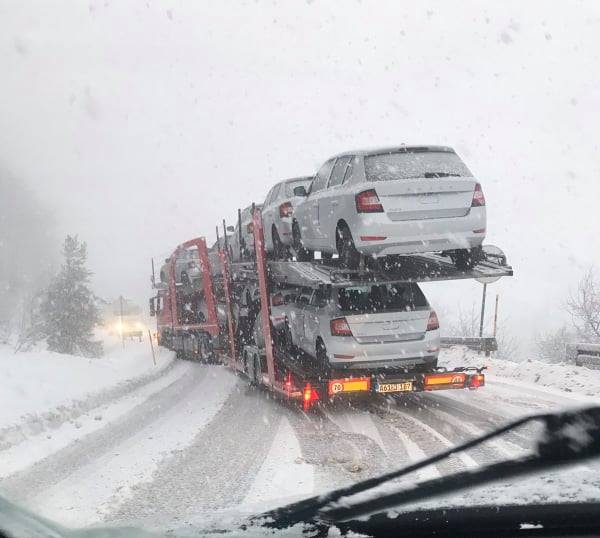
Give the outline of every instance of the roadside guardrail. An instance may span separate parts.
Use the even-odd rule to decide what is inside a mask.
[[[575,344],[567,344],[566,349],[566,356],[567,362],[595,370],[600,370],[600,344],[586,343],[577,343]]]
[[[497,351],[498,347],[497,340],[495,337],[441,337],[440,342],[441,347],[447,348],[458,345],[468,347],[469,349],[485,353],[485,356],[489,356],[492,351]]]

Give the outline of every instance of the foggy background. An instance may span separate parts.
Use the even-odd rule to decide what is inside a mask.
[[[224,217],[233,224],[238,207],[262,201],[271,185],[282,178],[313,173],[331,154],[350,149],[401,144],[440,144],[454,147],[483,185],[488,211],[487,241],[505,249],[516,275],[489,286],[489,302],[500,292],[500,315],[527,348],[536,332],[556,327],[566,319],[561,306],[585,268],[600,258],[598,117],[600,106],[600,4],[593,2],[269,2],[27,2],[1,0],[0,5],[0,176],[1,209],[11,208],[22,235],[2,251],[2,270],[30,266],[47,267],[67,232],[87,240],[95,292],[108,298],[123,294],[145,305],[150,292],[150,257],[161,260],[180,242],[201,234],[212,244],[215,226]],[[481,285],[471,281],[424,285],[431,302],[440,310],[442,327],[459,310],[480,301]]]

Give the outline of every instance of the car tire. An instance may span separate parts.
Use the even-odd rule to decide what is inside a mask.
[[[281,240],[275,226],[273,226],[272,231],[273,256],[275,260],[286,260],[287,258],[286,253],[286,249]]]
[[[328,362],[327,352],[326,347],[322,339],[318,338],[316,342],[315,351],[315,355],[320,366],[325,366]]]
[[[301,234],[299,226],[296,220],[292,227],[292,231],[293,247],[296,253],[297,261],[311,261],[313,258],[313,252],[305,248],[302,243]]]
[[[360,262],[360,254],[356,249],[350,230],[345,226],[344,226],[337,229],[337,244],[338,252],[342,266],[348,269],[358,269]]]

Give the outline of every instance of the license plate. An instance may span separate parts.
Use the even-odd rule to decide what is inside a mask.
[[[407,382],[385,383],[379,383],[376,387],[376,391],[381,393],[400,392],[409,392],[413,390],[413,384],[412,380]]]
[[[420,195],[419,200],[421,204],[435,204],[439,203],[439,196],[436,194],[426,194],[421,196]]]

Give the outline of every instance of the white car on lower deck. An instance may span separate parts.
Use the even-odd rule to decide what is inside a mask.
[[[307,199],[294,210],[293,231],[294,247],[297,252],[320,250],[326,257],[337,252],[347,266],[357,267],[361,254],[376,256],[403,255],[431,252],[448,252],[459,266],[469,267],[475,261],[486,234],[486,213],[484,196],[480,185],[453,149],[439,146],[415,147],[402,147],[345,153],[329,159],[319,170],[307,193],[298,188],[295,194],[304,194]]]
[[[413,283],[397,284],[368,284],[328,289],[304,287],[289,295],[290,299],[281,301],[280,313],[286,317],[282,329],[286,334],[284,340],[318,360],[320,365],[336,369],[357,370],[435,368],[439,351],[439,323],[436,315],[418,285]]]

